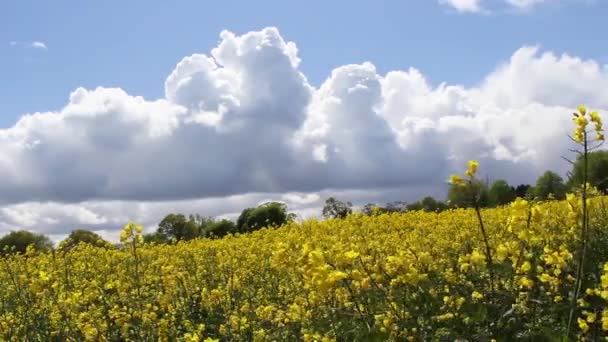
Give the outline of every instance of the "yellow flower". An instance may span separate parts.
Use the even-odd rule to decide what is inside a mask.
[[[587,111],[587,110],[586,106],[582,105],[581,104],[578,108],[578,112],[582,115],[585,115]]]
[[[39,271],[39,276],[42,281],[46,281],[45,282],[50,280],[50,278],[47,273],[43,271]]]
[[[587,333],[588,332],[590,328],[586,321],[584,319],[580,318],[578,318],[577,321],[580,329],[582,330],[583,334]]]
[[[468,167],[465,173],[468,177],[472,177],[476,174],[479,164],[478,162],[474,160],[470,160],[468,163]]]
[[[526,277],[523,277],[519,279],[518,284],[522,287],[527,289],[531,289],[533,287],[534,283],[533,281]]]
[[[461,185],[463,182],[463,180],[461,176],[456,174],[450,176],[449,183],[456,185]]]

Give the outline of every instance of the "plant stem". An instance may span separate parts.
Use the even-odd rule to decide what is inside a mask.
[[[494,274],[492,264],[493,266],[493,261],[492,256],[491,249],[483,221],[478,203],[475,203],[475,212],[476,212],[480,228],[484,241],[486,252],[486,266],[488,269],[490,277],[489,282],[490,280],[490,290],[493,298],[494,292]]]
[[[577,275],[575,285],[575,292],[571,304],[568,321],[567,330],[567,337],[570,336],[570,332],[579,296],[583,281],[585,256],[587,247],[589,218],[588,220],[587,196],[588,168],[588,146],[587,133],[585,130],[583,138],[583,178],[582,201],[582,224],[581,228],[579,258],[577,268]]]

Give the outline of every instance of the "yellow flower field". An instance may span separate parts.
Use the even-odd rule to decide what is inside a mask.
[[[310,221],[217,240],[201,239],[169,245],[145,245],[140,242],[141,229],[132,224],[127,225],[122,235],[124,249],[112,249],[82,245],[70,251],[44,254],[9,255],[0,259],[0,335],[2,340],[41,341],[87,340],[92,341],[147,340],[161,341],[248,340],[258,341],[287,340],[315,341],[448,340],[466,339],[472,341],[532,339],[556,339],[566,333],[569,307],[576,276],[576,249],[579,233],[580,199],[571,195],[568,200],[535,204],[520,200],[505,208],[480,210],[493,257],[489,265],[476,213],[473,209],[461,209],[435,213],[416,212],[370,216],[355,214],[341,220]],[[590,226],[594,228],[587,251],[588,277],[583,283],[585,293],[578,305],[582,313],[573,319],[574,335],[593,340],[605,335],[608,328],[608,274],[603,276],[603,263],[608,260],[607,200],[601,196],[589,200]]]

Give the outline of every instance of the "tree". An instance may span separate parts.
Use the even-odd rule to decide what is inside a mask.
[[[154,243],[158,244],[167,243],[168,241],[167,237],[163,234],[158,232],[143,234],[143,238],[145,243]]]
[[[35,250],[43,252],[49,251],[53,248],[53,244],[47,236],[23,230],[13,231],[6,235],[0,238],[0,253],[8,252],[25,253],[27,249],[27,247],[31,245]]]
[[[494,181],[490,187],[489,192],[489,202],[491,206],[502,206],[507,204],[511,202],[516,199],[515,189],[509,185],[504,179],[499,179]]]
[[[236,233],[236,224],[230,220],[226,219],[223,219],[218,221],[214,221],[202,229],[202,235],[206,237],[213,238],[220,238],[230,233]]]
[[[402,212],[406,211],[407,207],[407,203],[400,201],[388,202],[384,207],[371,203],[364,205],[361,211],[364,214],[369,216],[377,214],[388,213],[398,212]]]
[[[402,201],[394,201],[386,204],[386,205],[383,209],[383,211],[388,212],[402,212],[406,210],[407,203]]]
[[[564,199],[566,192],[566,186],[563,180],[559,175],[551,171],[547,171],[539,177],[534,188],[534,196],[542,200],[548,199],[550,194],[556,199]]]
[[[440,212],[447,209],[449,207],[445,203],[437,200],[430,196],[426,196],[421,200],[410,204],[406,206],[407,211],[412,211],[423,210],[427,212]]]
[[[364,215],[370,216],[375,214],[381,212],[383,208],[373,203],[368,203],[364,205],[361,211]]]
[[[65,250],[69,250],[81,243],[93,245],[93,246],[106,247],[111,245],[106,241],[99,235],[91,231],[83,229],[78,229],[72,231],[68,237],[60,243],[61,249]]]
[[[515,194],[515,196],[521,198],[525,198],[530,194],[530,190],[532,187],[531,185],[527,184],[521,184],[514,188],[512,188],[512,189]]]
[[[406,210],[409,211],[417,211],[422,210],[424,209],[423,205],[421,201],[418,201],[411,203],[406,206]]]
[[[293,215],[288,214],[286,205],[284,203],[276,202],[269,202],[254,208],[247,208],[242,212],[237,221],[237,232],[251,232],[266,227],[277,227],[287,223],[291,219],[293,219]]]
[[[165,236],[166,239],[187,240],[193,239],[199,236],[200,230],[200,222],[197,222],[197,217],[191,215],[188,219],[183,214],[169,214],[159,223],[157,232]]]
[[[347,216],[352,213],[352,202],[343,202],[338,200],[333,197],[329,197],[325,202],[325,206],[323,207],[322,214],[325,218],[332,218],[341,219]]]
[[[439,212],[447,209],[447,205],[443,202],[439,201],[430,196],[429,196],[422,198],[421,202],[423,209],[424,210],[428,212]]]
[[[599,150],[588,153],[587,157],[588,161],[588,174],[587,182],[605,194],[608,192],[608,151],[604,150]],[[579,155],[573,166],[568,183],[570,187],[580,186],[583,184],[584,166],[584,158]]]
[[[471,183],[466,183],[463,185],[452,184],[449,189],[447,198],[450,206],[458,208],[467,208],[474,207],[476,202],[481,207],[487,207],[489,202],[489,195],[487,185],[483,182],[475,178]]]
[[[247,223],[250,213],[256,208],[247,208],[242,211],[242,212],[238,218],[236,224],[236,228],[237,232],[242,233],[249,231],[249,227]]]

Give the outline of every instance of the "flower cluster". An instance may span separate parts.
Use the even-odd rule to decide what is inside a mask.
[[[478,162],[474,160],[470,160],[468,163],[468,167],[466,171],[465,169],[465,174],[468,179],[468,181],[471,181],[475,176],[477,172],[479,164]],[[461,175],[455,174],[450,176],[449,183],[460,186],[462,186],[466,185],[466,182]]]
[[[590,122],[594,124],[594,130],[596,134],[595,139],[597,141],[602,142],[605,140],[602,120],[597,111],[588,112],[587,108],[584,106],[579,106],[578,112],[573,114],[574,116],[573,120],[576,126],[573,137],[574,140],[579,143],[583,143],[586,138],[587,133],[586,129],[589,123]]]
[[[362,340],[453,340],[464,338],[484,340],[508,338],[511,331],[564,331],[564,312],[575,274],[573,251],[578,240],[570,228],[571,204],[566,201],[553,201],[533,206],[519,200],[510,207],[482,210],[494,264],[487,265],[485,244],[478,231],[473,209],[452,210],[439,213],[412,212],[373,215],[353,214],[342,220],[310,221],[217,240],[201,239],[169,245],[140,244],[141,227],[130,222],[121,233],[122,247],[113,249],[80,244],[65,253],[5,256],[0,269],[0,308],[0,340],[158,340],[162,341],[239,340],[265,341],[299,339],[305,341]],[[608,289],[607,275],[591,288],[595,290],[586,300],[594,305],[585,310],[596,315],[581,316],[580,333],[605,337],[608,325],[603,323],[604,309],[592,299],[603,300]],[[592,208],[604,206],[605,197],[591,199]],[[478,164],[471,163],[468,170],[474,175]],[[490,270],[494,273],[493,289],[489,285]]]

